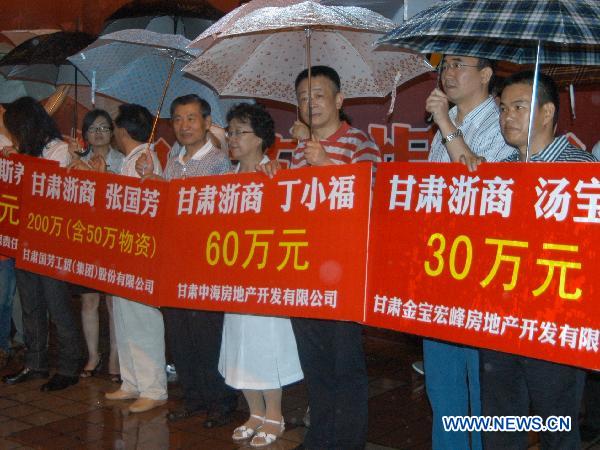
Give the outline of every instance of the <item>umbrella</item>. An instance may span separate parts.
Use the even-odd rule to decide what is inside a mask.
[[[60,31],[59,29],[39,29],[23,30],[17,29],[19,30],[4,30],[0,32],[0,35],[4,36],[7,40],[11,42],[13,47],[18,45],[25,41],[37,36],[42,35],[53,33]]]
[[[144,29],[155,32],[170,34],[179,34],[189,39],[195,38],[215,21],[222,17],[223,13],[205,1],[196,1],[192,3],[188,1],[141,1],[137,0],[129,3],[121,7],[105,20],[104,28],[100,34],[103,35],[128,29]]]
[[[0,103],[9,103],[23,96],[29,96],[39,100],[43,99],[51,95],[54,91],[54,87],[50,84],[39,82],[19,80],[7,79],[4,75],[0,75]]]
[[[295,78],[299,72],[316,64],[324,64],[332,67],[342,75],[342,90],[346,98],[361,97],[382,97],[395,90],[396,86],[430,70],[421,58],[415,55],[396,51],[373,50],[372,42],[395,26],[392,21],[368,9],[355,7],[325,6],[313,1],[292,2],[274,1],[281,7],[250,8],[266,2],[256,0],[245,5],[249,14],[243,15],[237,9],[215,24],[213,30],[209,29],[190,46],[207,48],[205,52],[183,69],[212,85],[221,95],[230,95],[256,97],[296,104],[296,98],[293,86]],[[212,32],[218,33],[215,40],[211,36]]]
[[[90,46],[68,59],[90,78],[94,79],[97,93],[129,103],[137,103],[157,112],[155,116],[155,121],[160,117],[169,117],[169,108],[161,108],[164,101],[168,104],[178,96],[195,93],[206,100],[211,106],[213,121],[224,126],[226,112],[237,100],[221,100],[211,88],[182,73],[180,68],[194,56],[199,54],[198,50],[186,48],[190,41],[179,35],[157,33],[145,30],[125,30],[102,36]]]
[[[456,55],[462,55],[509,61],[521,64],[535,64],[536,75],[532,92],[537,92],[537,75],[540,64],[600,65],[600,3],[596,0],[476,0],[448,0],[423,11],[379,40],[379,43],[390,44],[424,53],[441,52]],[[533,124],[533,114],[530,114],[529,143]],[[535,111],[536,96],[532,95],[531,110]],[[529,144],[527,154],[529,160]]]

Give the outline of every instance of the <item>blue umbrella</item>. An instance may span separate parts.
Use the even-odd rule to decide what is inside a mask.
[[[199,55],[200,51],[186,48],[190,41],[179,35],[163,34],[145,30],[125,30],[102,36],[90,46],[68,59],[91,80],[96,92],[129,103],[136,103],[156,112],[156,117],[168,118],[170,113],[168,108],[162,108],[163,101],[169,104],[178,96],[194,93],[205,99],[211,106],[213,120],[218,124],[224,126],[226,113],[233,104],[239,102],[239,99],[220,99],[213,89],[181,72],[181,68],[194,57]]]

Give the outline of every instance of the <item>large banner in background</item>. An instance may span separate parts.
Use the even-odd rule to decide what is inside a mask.
[[[600,184],[597,165],[579,163],[563,164],[525,163],[484,164],[474,173],[467,173],[463,166],[452,164],[416,164],[397,163],[379,165],[374,197],[366,323],[372,325],[479,347],[483,347],[600,370],[599,339],[600,309]]]
[[[281,171],[273,180],[261,174],[240,174],[171,181],[167,222],[170,230],[164,263],[166,278],[161,291],[161,304],[177,307],[277,315],[360,321],[363,316],[366,275],[368,226],[371,189],[371,164],[358,164],[286,171]]]
[[[156,295],[159,283],[164,214],[166,209],[168,184],[154,181],[141,182],[136,178],[82,171],[70,171],[54,166],[28,166],[22,182],[20,241],[17,256],[17,266],[21,268],[149,304],[156,304]]]

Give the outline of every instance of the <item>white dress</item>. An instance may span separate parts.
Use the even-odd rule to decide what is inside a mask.
[[[226,384],[238,389],[249,389],[258,390],[277,389],[302,379],[303,375],[300,365],[296,343],[290,320],[286,318],[267,316],[235,314],[225,314],[219,362],[219,371],[224,376]]]

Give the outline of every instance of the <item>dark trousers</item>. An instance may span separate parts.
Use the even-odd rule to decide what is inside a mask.
[[[38,370],[48,370],[48,318],[55,328],[58,347],[58,356],[57,373],[68,376],[77,376],[81,367],[82,355],[80,328],[76,320],[71,303],[71,296],[66,282],[18,269],[16,273],[17,286],[20,294],[22,309],[24,336],[24,342],[27,348],[24,362],[26,367]]]
[[[184,405],[190,409],[207,409],[226,412],[233,410],[237,405],[237,393],[226,385],[223,378],[218,371],[218,367],[223,325],[223,313],[199,311],[174,308],[161,308],[165,322],[167,342],[177,373],[184,396]]]
[[[600,373],[589,371],[587,375],[584,394],[584,401],[585,412],[584,425],[594,429],[600,430]]]
[[[574,367],[488,350],[480,350],[480,378],[483,416],[523,416],[538,415],[545,419],[549,416],[571,416],[571,432],[540,432],[541,449],[574,450],[581,448],[578,424],[578,420],[585,378],[585,372]],[[506,449],[527,449],[527,432],[487,432],[483,436],[485,450]]]
[[[304,447],[313,450],[348,450],[363,449],[366,444],[368,408],[368,382],[362,340],[362,326],[351,322],[347,322],[291,318],[298,349],[299,356],[307,387],[310,412],[310,426],[304,440]]]

